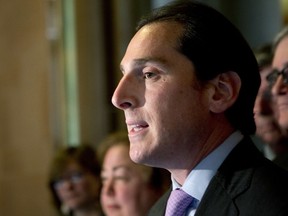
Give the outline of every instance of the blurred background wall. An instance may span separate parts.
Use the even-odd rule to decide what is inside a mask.
[[[110,99],[120,75],[118,65],[128,43],[134,32],[134,27],[138,18],[153,8],[165,4],[169,0],[32,0],[28,1],[18,0],[0,0],[0,122],[0,216],[53,216],[54,212],[50,202],[47,186],[47,176],[50,160],[57,148],[64,145],[79,145],[85,142],[95,146],[106,134],[120,128],[126,128],[123,124],[123,115],[111,105]],[[253,48],[271,41],[284,24],[287,15],[282,6],[286,0],[202,0],[220,11],[230,19],[241,31]]]
[[[0,109],[0,216],[6,216],[29,215],[34,216],[38,215],[49,216],[53,215],[48,207],[47,209],[48,198],[45,185],[48,162],[52,154],[53,146],[50,127],[49,92],[49,46],[45,34],[45,5],[43,1],[39,0],[33,0],[27,1],[15,0],[9,1],[1,0],[0,15]]]

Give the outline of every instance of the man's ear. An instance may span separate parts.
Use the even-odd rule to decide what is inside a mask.
[[[222,73],[212,80],[211,79],[211,83],[214,88],[213,92],[210,96],[210,111],[214,113],[219,113],[223,112],[233,105],[238,97],[241,85],[241,80],[239,76],[236,72],[231,71],[223,73]]]

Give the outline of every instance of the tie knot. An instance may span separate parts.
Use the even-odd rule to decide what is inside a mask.
[[[172,191],[168,200],[166,212],[165,216],[183,216],[187,208],[193,200],[193,197],[188,194],[182,190],[181,189],[177,189]]]

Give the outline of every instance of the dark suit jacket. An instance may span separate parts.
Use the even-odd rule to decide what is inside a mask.
[[[238,215],[243,216],[288,216],[288,173],[265,158],[262,155],[254,145],[250,138],[245,137],[231,152],[222,164],[208,186],[194,216],[234,216]],[[162,196],[158,202],[151,209],[149,216],[162,216],[165,214],[166,204],[171,190]]]

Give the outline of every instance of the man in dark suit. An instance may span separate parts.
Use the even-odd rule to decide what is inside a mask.
[[[172,190],[167,192],[151,210],[150,215],[157,216],[196,215],[200,216],[265,215],[288,215],[288,173],[261,156],[248,136],[255,132],[253,113],[254,102],[260,83],[260,78],[257,63],[252,51],[239,31],[220,13],[209,7],[194,1],[177,1],[156,10],[139,22],[136,33],[129,44],[120,66],[123,75],[114,93],[112,101],[115,106],[124,111],[130,143],[130,156],[134,162],[167,169],[171,172]]]

